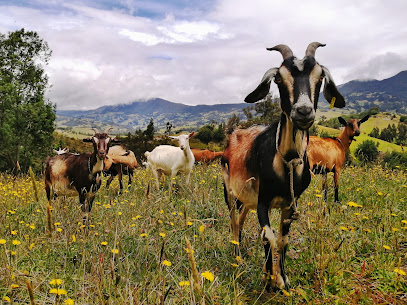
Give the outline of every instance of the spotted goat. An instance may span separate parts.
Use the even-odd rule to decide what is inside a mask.
[[[291,222],[299,217],[296,207],[296,201],[310,183],[311,178],[306,151],[309,136],[308,130],[314,121],[321,85],[324,80],[324,96],[330,102],[332,106],[341,108],[345,106],[345,100],[338,91],[328,69],[317,62],[315,58],[316,49],[325,45],[314,41],[307,47],[305,57],[298,60],[287,45],[278,45],[267,50],[280,52],[284,58],[280,67],[272,68],[267,71],[257,88],[245,98],[245,102],[253,103],[262,99],[268,94],[272,79],[278,85],[282,112],[279,121],[269,126],[257,126],[246,129],[237,129],[229,136],[228,143],[221,160],[225,199],[230,211],[231,221],[231,227],[235,241],[241,241],[241,232],[247,214],[250,209],[257,209],[258,220],[262,231],[265,253],[265,278],[267,282],[267,289],[282,289],[288,286],[289,281],[284,268],[285,255],[288,243],[288,234]],[[270,226],[269,212],[272,208],[281,210],[280,232]],[[235,249],[236,254],[240,253],[239,244]],[[239,215],[235,215],[238,209]]]
[[[75,154],[67,153],[62,153],[46,160],[45,181],[45,189],[48,201],[50,202],[59,195],[70,196],[79,196],[79,200],[81,208],[84,213],[84,221],[88,221],[88,214],[91,210],[96,191],[100,188],[103,168],[104,168],[104,159],[106,158],[111,142],[119,142],[115,139],[111,139],[108,133],[111,128],[107,128],[102,134],[94,127],[95,134],[89,138],[83,139],[84,142],[89,142],[93,143],[94,152],[90,153]]]

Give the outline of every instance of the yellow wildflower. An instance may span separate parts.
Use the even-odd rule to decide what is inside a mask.
[[[202,273],[201,272],[201,276],[211,282],[214,280],[214,276],[210,271],[206,271]]]
[[[172,265],[172,263],[170,261],[166,260],[165,260],[161,263],[165,266],[169,266],[168,267]]]
[[[48,283],[51,285],[61,285],[63,282],[63,280],[61,279],[53,279]]]
[[[6,240],[4,239],[0,239],[0,244],[5,244],[6,242]]]
[[[203,225],[202,224],[199,228],[199,232],[201,232],[201,233],[205,230],[205,226]]]
[[[387,250],[391,250],[391,247],[387,245],[383,245],[383,248]]]
[[[167,235],[164,233],[160,233],[158,234],[162,237],[165,237]]]
[[[230,242],[235,245],[239,245],[239,242],[234,240],[231,240]]]
[[[112,253],[117,254],[119,253],[119,250],[117,249],[112,249]]]
[[[398,268],[395,268],[394,271],[395,272],[401,275],[405,276],[406,274],[407,273],[403,270]]]
[[[184,286],[190,286],[190,282],[188,281],[180,281],[179,284],[181,287]]]
[[[101,242],[102,247],[103,246],[106,246],[108,243],[105,241]]]
[[[16,246],[21,244],[21,241],[17,240],[12,240],[12,244]]]
[[[75,303],[73,299],[69,299],[69,298],[65,300],[64,299],[64,304],[67,305],[74,305]]]
[[[56,288],[52,288],[54,289],[50,289],[49,292],[49,293],[59,295],[66,295],[67,293],[68,292],[64,289]]]

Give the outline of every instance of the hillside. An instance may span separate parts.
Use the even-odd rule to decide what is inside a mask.
[[[250,106],[244,103],[234,104],[201,105],[193,106],[172,102],[159,98],[155,98],[145,101],[135,101],[131,103],[99,107],[95,109],[86,111],[68,110],[57,111],[57,128],[74,128],[79,131],[79,127],[87,129],[91,126],[113,126],[116,132],[125,133],[139,128],[144,129],[152,118],[157,129],[164,129],[167,122],[172,123],[174,128],[196,128],[212,122],[225,122],[235,113],[245,119],[242,109]],[[388,112],[407,113],[407,71],[403,71],[392,77],[382,80],[370,80],[366,81],[354,80],[339,86],[339,90],[345,97],[347,101],[346,107],[342,109],[329,109],[329,105],[321,93],[317,116],[324,116],[328,117],[337,116],[344,113],[358,113],[376,107],[382,112]]]
[[[354,80],[339,86],[338,87],[339,91],[345,96],[347,103],[345,110],[349,112],[361,112],[369,109],[373,107],[378,107],[380,111],[385,112],[407,113],[407,71],[402,71],[396,75],[387,79],[381,80],[367,80],[363,81],[359,80]],[[319,108],[323,111],[328,111],[329,107],[328,103],[321,102]]]
[[[152,117],[156,128],[163,128],[167,122],[171,122],[175,128],[190,126],[192,127],[205,125],[213,121],[220,122],[225,121],[235,113],[244,118],[242,109],[247,107],[247,104],[233,104],[203,105],[191,106],[172,102],[158,98],[146,101],[136,101],[132,103],[108,106],[104,106],[93,110],[83,111],[57,111],[57,125],[59,128],[64,127],[93,126],[98,124],[119,127],[124,130],[131,131],[138,128],[145,128]]]

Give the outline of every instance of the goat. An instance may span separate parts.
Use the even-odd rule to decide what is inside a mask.
[[[201,162],[205,164],[208,164],[219,158],[223,155],[223,151],[216,152],[206,149],[193,149],[195,148],[191,149],[195,159],[195,162]]]
[[[127,174],[129,178],[128,183],[128,188],[131,187],[134,169],[138,167],[137,160],[133,151],[124,149],[121,145],[110,147],[105,163],[104,174],[106,175],[110,175],[106,183],[106,188],[110,188],[109,187],[114,177],[118,175],[120,189],[119,194],[123,194],[123,189],[122,178],[123,174]]]
[[[157,190],[159,187],[159,174],[164,174],[173,178],[180,172],[186,174],[186,183],[189,184],[190,174],[194,165],[195,159],[189,145],[189,139],[194,135],[194,131],[188,135],[170,136],[169,137],[179,142],[179,147],[176,147],[168,145],[161,145],[154,148],[151,152],[147,151],[145,152],[145,156],[147,159],[148,167],[151,169],[156,180]],[[170,182],[170,188],[172,183]]]
[[[253,103],[264,98],[269,93],[270,85],[273,78],[278,87],[280,95],[280,104],[282,111],[279,121],[267,127],[263,126],[256,126],[246,129],[237,129],[229,136],[228,143],[221,160],[225,200],[229,208],[231,219],[231,227],[235,240],[241,242],[241,232],[247,214],[250,209],[257,209],[258,220],[262,231],[265,253],[265,278],[267,282],[267,290],[287,287],[289,283],[284,267],[285,254],[288,246],[288,234],[291,222],[299,217],[296,207],[296,200],[309,185],[311,178],[307,157],[305,152],[308,140],[308,130],[314,121],[320,89],[323,80],[325,80],[324,93],[325,98],[330,101],[332,106],[341,108],[345,106],[345,100],[338,91],[328,69],[318,63],[314,58],[317,47],[326,46],[315,41],[307,47],[305,57],[301,60],[297,59],[289,47],[281,44],[267,50],[278,50],[283,55],[283,62],[279,68],[271,68],[265,74],[258,87],[244,99],[246,103]],[[270,226],[269,213],[271,208],[281,209],[280,233]],[[240,254],[239,243],[235,247],[235,253]],[[236,207],[239,211],[239,218],[235,214]]]
[[[102,134],[94,127],[95,133],[93,137],[83,139],[84,142],[92,142],[94,150],[92,153],[72,154],[68,153],[60,154],[46,160],[45,181],[45,189],[48,200],[51,206],[51,197],[54,198],[59,195],[72,196],[79,196],[79,200],[82,210],[85,214],[84,219],[87,223],[87,214],[91,211],[92,205],[96,191],[100,188],[101,182],[101,175],[104,165],[104,161],[109,151],[109,145],[113,142],[117,142],[117,139],[111,139],[108,133],[111,128],[107,128]]]
[[[368,119],[369,114],[361,119],[351,119],[347,121],[341,117],[338,118],[339,122],[345,127],[339,136],[334,138],[322,138],[315,136],[309,136],[309,144],[307,154],[311,171],[314,173],[323,175],[323,179],[324,201],[327,201],[327,172],[333,172],[335,197],[335,202],[339,203],[339,182],[340,172],[344,164],[346,158],[346,154],[349,150],[351,143],[355,140],[354,137],[360,135],[360,125]]]

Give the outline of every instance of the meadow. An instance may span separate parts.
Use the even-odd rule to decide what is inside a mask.
[[[264,252],[255,210],[249,213],[243,233],[241,258],[233,255],[233,242],[229,227],[228,210],[224,201],[220,166],[216,163],[212,165],[198,165],[193,170],[190,186],[184,186],[184,177],[177,177],[174,191],[170,193],[167,186],[155,191],[151,173],[143,169],[136,170],[133,187],[119,196],[117,179],[108,190],[104,186],[97,194],[90,216],[90,228],[83,227],[78,198],[58,198],[47,213],[47,205],[42,178],[26,176],[14,177],[0,174],[0,302],[6,304],[100,304],[407,304],[407,299],[407,172],[400,170],[392,171],[378,167],[346,167],[341,176],[339,193],[341,204],[333,203],[332,177],[329,176],[328,204],[322,200],[321,176],[313,177],[311,184],[299,201],[300,218],[291,227],[286,268],[292,287],[277,293],[268,293],[262,280]],[[273,225],[278,228],[279,213],[272,210]],[[38,190],[38,201],[34,192],[33,179]]]

